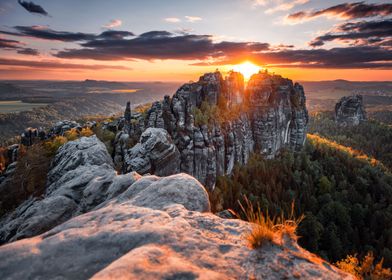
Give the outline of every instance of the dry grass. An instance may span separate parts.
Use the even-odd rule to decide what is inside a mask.
[[[62,136],[57,136],[45,141],[43,144],[49,156],[54,156],[59,148],[63,145],[68,142],[68,139],[66,137]]]
[[[80,136],[83,137],[89,137],[95,134],[94,133],[91,129],[92,128],[85,127],[87,128],[82,128],[82,130],[80,132]]]
[[[250,201],[244,196],[245,206],[238,200],[239,204],[247,221],[252,222],[252,230],[244,236],[249,246],[253,249],[259,248],[268,243],[281,244],[283,240],[282,237],[285,234],[289,234],[292,238],[297,239],[295,232],[299,223],[303,220],[304,216],[302,214],[299,218],[295,218],[294,211],[294,203],[292,203],[291,212],[288,216],[283,214],[271,218],[268,214],[268,212],[264,214],[261,210],[259,204],[256,210]],[[237,215],[240,219],[239,215]]]
[[[369,252],[361,261],[355,256],[348,256],[344,259],[336,263],[336,266],[342,270],[353,275],[358,279],[369,280],[367,279],[376,280],[385,280],[392,279],[392,273],[391,269],[387,268],[383,268],[383,259],[381,259],[379,263],[375,263],[375,259],[373,253]]]

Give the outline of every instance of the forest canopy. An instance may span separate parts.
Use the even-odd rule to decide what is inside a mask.
[[[257,208],[257,204],[271,215],[279,215],[283,212],[288,213],[294,200],[297,215],[304,214],[305,218],[299,226],[297,233],[300,237],[299,244],[333,263],[350,255],[358,254],[362,257],[372,250],[377,258],[384,258],[384,262],[387,267],[392,267],[392,177],[382,164],[372,158],[350,148],[345,149],[335,142],[316,135],[310,135],[302,152],[294,153],[286,150],[274,159],[267,160],[258,154],[254,154],[246,165],[235,167],[232,175],[219,177],[214,191],[210,194],[213,211],[220,211],[228,208],[240,213],[238,201],[242,200],[244,194]]]

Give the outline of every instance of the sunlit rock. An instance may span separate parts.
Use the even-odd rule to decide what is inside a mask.
[[[308,115],[304,90],[302,86],[280,76],[263,72],[253,75],[245,88],[243,75],[237,72],[230,72],[224,81],[219,71],[201,76],[198,82],[183,84],[171,98],[167,95],[162,102],[155,102],[148,111],[144,122],[146,126],[166,129],[177,148],[180,154],[180,166],[179,170],[195,177],[209,189],[213,189],[217,176],[231,173],[235,164],[245,164],[252,152],[259,152],[269,158],[273,158],[283,147],[299,151],[305,142],[308,119]],[[161,172],[156,167],[153,172],[149,164],[149,160],[141,160],[132,167],[126,162],[126,170],[132,170],[142,173]],[[219,109],[220,116],[210,116],[204,111],[207,106],[210,111]],[[142,147],[138,144],[135,149],[127,154],[133,154]],[[199,123],[201,118],[208,119],[208,123]]]

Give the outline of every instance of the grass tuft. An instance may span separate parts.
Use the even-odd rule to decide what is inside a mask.
[[[242,217],[237,214],[237,217],[241,218],[246,217],[244,218],[252,224],[252,229],[249,233],[245,234],[245,238],[247,241],[250,248],[254,249],[259,248],[268,243],[282,244],[284,234],[289,234],[292,238],[297,239],[295,232],[300,222],[305,218],[303,214],[299,218],[295,218],[294,211],[294,203],[292,203],[291,212],[288,216],[283,213],[279,216],[275,216],[271,218],[268,214],[268,210],[265,214],[261,211],[259,203],[256,210],[251,202],[244,196],[245,207],[239,200],[238,202],[243,213]]]

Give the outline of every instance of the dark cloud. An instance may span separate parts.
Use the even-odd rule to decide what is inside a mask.
[[[105,65],[95,64],[96,65],[79,64],[63,63],[51,61],[45,62],[47,61],[38,61],[22,60],[8,59],[4,58],[0,58],[0,65],[5,66],[17,66],[33,68],[57,69],[73,69],[96,70],[108,69],[125,70],[131,70],[130,68],[122,66]]]
[[[14,27],[20,36],[27,36],[51,40],[73,41],[79,44],[81,48],[64,49],[52,54],[56,57],[70,59],[82,59],[107,60],[111,61],[140,59],[149,60],[161,59],[196,60],[201,61],[196,65],[206,65],[205,61],[211,61],[213,65],[236,64],[249,60],[260,65],[309,68],[391,68],[392,58],[392,53],[385,45],[391,46],[391,39],[385,35],[390,29],[390,20],[384,21],[345,23],[338,26],[335,30],[336,34],[325,34],[315,39],[315,46],[319,42],[338,39],[322,36],[345,35],[348,39],[350,33],[359,33],[355,35],[350,35],[353,40],[367,40],[368,45],[358,44],[343,48],[321,49],[297,49],[290,45],[280,45],[272,46],[268,43],[254,42],[233,42],[227,41],[215,42],[212,35],[178,34],[165,31],[150,31],[137,36],[130,32],[109,30],[99,34],[76,33],[56,31],[47,28],[27,27]],[[359,34],[370,34],[368,37]]]
[[[392,52],[389,51],[383,48],[370,46],[353,46],[355,47],[333,48],[328,50],[324,49],[302,50],[286,50],[272,53],[268,52],[262,54],[255,57],[255,61],[268,64],[289,65],[292,67],[319,68],[388,68],[392,68]],[[380,62],[383,64],[376,64]]]
[[[211,63],[212,64],[203,62],[194,64],[195,65],[217,65],[236,64],[241,63],[244,59],[249,60],[259,65],[270,67],[284,67],[307,68],[338,68],[343,69],[366,68],[373,68],[392,69],[392,52],[376,46],[353,46],[355,47],[337,48],[333,48],[328,50],[324,49],[292,49],[277,51],[270,51],[244,56],[236,56],[228,57],[225,59]]]
[[[351,44],[358,45],[371,45],[388,46],[392,38],[392,19],[387,20],[377,21],[348,22],[338,25],[334,30],[323,35],[317,37],[309,43],[311,46],[315,47],[324,45],[325,42],[330,41],[346,41]]]
[[[131,32],[127,31],[121,31],[109,30],[103,32],[97,36],[96,37],[96,38],[109,39],[122,39],[126,37],[135,36],[135,34]]]
[[[265,43],[249,42],[224,42],[214,43],[211,35],[175,34],[165,31],[151,31],[130,39],[123,38],[119,39],[96,39],[81,43],[82,49],[68,49],[57,53],[56,56],[63,58],[75,58],[105,60],[140,59],[183,59],[187,60],[196,59],[205,59],[211,57],[219,57],[240,52],[257,52],[269,49],[269,44]]]
[[[44,26],[14,26],[15,31],[6,31],[0,30],[0,33],[9,35],[25,37],[30,37],[49,40],[54,40],[68,42],[72,42],[79,41],[95,39],[96,35],[88,33],[59,31],[56,31]]]
[[[24,48],[19,50],[18,49],[17,53],[27,55],[37,56],[39,55],[39,51],[35,49],[29,48]]]
[[[133,32],[125,31],[115,31],[113,30],[105,31],[98,35],[90,33],[75,32],[59,31],[53,30],[45,26],[13,26],[14,31],[10,31],[0,30],[0,33],[8,35],[23,37],[31,37],[40,39],[61,41],[66,42],[76,42],[92,40],[97,39],[121,39],[130,36],[134,36]]]
[[[16,50],[18,54],[37,55],[40,53],[36,50],[31,48],[25,48],[24,46],[25,44],[19,41],[2,38],[0,38],[0,49],[9,50]]]
[[[29,12],[31,13],[35,13],[43,15],[48,16],[48,14],[41,6],[36,4],[32,2],[30,2],[18,0],[18,3]]]
[[[311,19],[322,16],[333,16],[342,18],[347,19],[351,19],[371,17],[380,16],[387,16],[392,14],[392,4],[368,4],[364,2],[356,2],[354,3],[345,3],[334,6],[328,8],[315,11],[302,11],[288,15],[287,20],[294,22],[298,22]]]
[[[249,42],[225,42],[215,43],[209,35],[189,35],[176,36],[167,32],[149,32],[132,39],[112,40],[94,40],[81,44],[85,48],[79,49],[71,49],[59,52],[55,55],[62,58],[94,59],[101,60],[142,59],[159,59],[212,60],[212,64],[237,64],[246,60],[250,60],[261,65],[283,65],[287,67],[326,68],[382,68],[391,67],[392,59],[392,52],[378,46],[356,46],[343,48],[303,50],[288,48],[277,48],[265,43]],[[199,65],[206,65],[202,61]]]
[[[14,40],[12,40],[8,39],[0,38],[0,49],[17,49],[21,47],[22,43],[18,41]]]

